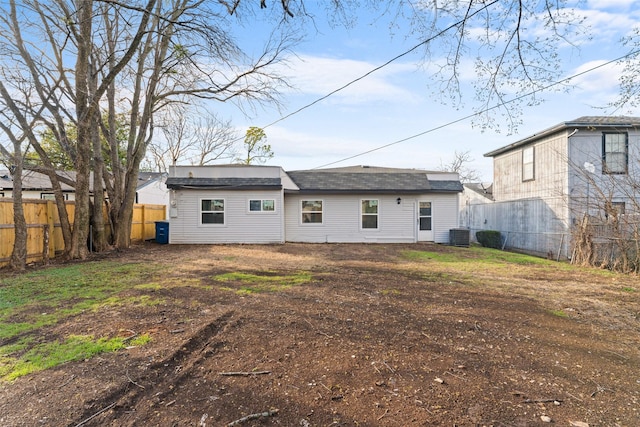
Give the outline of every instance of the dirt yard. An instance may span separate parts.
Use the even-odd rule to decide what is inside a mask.
[[[127,262],[156,262],[162,277],[150,278],[157,286],[138,287],[126,293],[150,295],[158,304],[107,307],[99,312],[87,312],[41,332],[52,339],[74,333],[107,336],[147,333],[153,338],[149,344],[95,357],[17,379],[14,383],[0,383],[0,425],[5,426],[417,426],[640,426],[640,288],[638,278],[572,268],[556,262],[548,265],[498,264],[481,268],[405,256],[407,251],[456,252],[473,259],[473,250],[433,245],[378,245],[174,246],[149,243],[112,257]],[[232,271],[267,276],[311,275],[307,283],[251,291],[241,279],[222,282],[215,277]]]

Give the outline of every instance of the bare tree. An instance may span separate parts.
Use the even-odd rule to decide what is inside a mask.
[[[458,173],[461,181],[465,183],[474,182],[478,182],[481,180],[481,176],[479,172],[470,165],[475,161],[470,155],[470,151],[459,152],[455,150],[453,159],[448,163],[444,164],[441,159],[439,170],[441,171]]]
[[[13,153],[0,144],[0,157],[10,170],[13,182],[12,196],[13,200],[14,243],[11,257],[9,263],[9,267],[14,270],[21,271],[26,268],[27,254],[27,245],[28,231],[22,201],[22,183],[23,161],[23,154],[22,139],[13,132],[13,128],[10,123],[0,120],[0,127],[11,142],[13,146]],[[0,92],[3,88],[0,85]]]
[[[572,262],[576,264],[595,266],[625,272],[640,272],[640,160],[640,150],[630,149],[626,166],[621,162],[615,165],[621,169],[611,172],[601,156],[595,154],[583,164],[570,164],[570,167],[578,178],[569,205],[574,217],[578,219],[573,226],[573,251]]]
[[[275,70],[297,39],[293,35],[312,18],[303,0],[284,0],[271,7],[247,0],[134,0],[127,2],[108,0],[9,0],[0,5],[0,52],[3,58],[2,75],[6,89],[0,98],[0,109],[5,109],[43,160],[42,171],[51,177],[70,258],[85,258],[91,215],[98,230],[103,204],[107,202],[113,246],[128,247],[138,171],[155,133],[157,113],[174,103],[190,103],[192,99],[247,104],[254,102],[277,102],[279,90],[288,84]],[[513,0],[478,3],[449,0],[414,3],[408,0],[393,0],[389,2],[366,2],[366,6],[393,16],[398,25],[409,22],[408,30],[420,36],[426,60],[436,47],[448,53],[437,74],[453,99],[460,94],[458,80],[463,59],[473,48],[477,53],[478,96],[483,108],[505,100],[506,93],[524,93],[541,89],[562,72],[556,50],[561,41],[571,42],[570,36],[583,30],[581,21],[560,3]],[[48,129],[75,165],[76,212],[73,229],[68,223],[57,176],[35,136],[36,129]],[[274,33],[255,57],[248,57],[233,37],[234,29],[255,19],[255,10],[272,18]],[[343,24],[358,16],[359,1],[328,2],[326,15]],[[117,118],[127,116],[127,143],[117,136]],[[69,139],[65,128],[70,121],[78,131],[76,141]],[[513,105],[504,108],[511,124],[518,123]],[[23,121],[9,106],[12,101],[19,103]],[[100,134],[109,143],[106,150],[98,144]],[[537,25],[546,29],[544,33],[529,30]],[[492,125],[492,117],[484,117],[485,123]],[[95,190],[91,200],[91,182]]]
[[[117,247],[128,247],[138,170],[153,135],[155,114],[173,102],[186,102],[192,97],[214,100],[275,100],[276,88],[285,82],[277,74],[269,72],[270,67],[278,63],[292,40],[285,36],[275,38],[256,59],[245,57],[227,33],[229,24],[220,12],[220,4],[190,0],[130,2],[126,4],[104,0],[48,1],[27,0],[19,3],[13,0],[0,7],[0,51],[6,54],[2,72],[9,87],[2,94],[2,107],[17,101],[24,108],[19,125],[42,160],[41,171],[49,175],[55,188],[60,179],[38,143],[37,128],[48,128],[76,168],[76,208],[74,228],[63,224],[68,257],[85,258],[91,215],[99,237],[104,234],[100,229],[104,184],[109,203],[108,213],[112,230],[112,242]],[[116,118],[128,115],[127,125],[128,137],[124,147],[117,135]],[[71,141],[65,131],[69,122],[77,129],[76,141]],[[55,197],[62,219],[65,210],[62,198]],[[100,146],[100,133],[109,144],[106,151]],[[19,89],[24,86],[32,89],[29,95]],[[91,203],[91,182],[94,186],[93,209]],[[7,109],[15,119],[17,110]],[[104,162],[105,155],[110,157],[110,162]],[[89,181],[92,169],[95,179]],[[105,240],[98,240],[102,249]]]
[[[193,110],[174,106],[161,114],[158,125],[163,133],[164,139],[157,139],[149,144],[148,151],[148,162],[154,165],[153,170],[167,171],[170,164],[185,163],[201,166],[220,160],[231,159],[235,157],[235,145],[237,138],[230,121],[223,121],[215,114],[208,112],[200,114]]]

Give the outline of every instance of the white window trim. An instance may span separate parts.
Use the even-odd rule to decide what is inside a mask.
[[[301,199],[299,205],[300,212],[299,215],[299,220],[301,225],[307,227],[319,226],[323,226],[325,221],[325,203],[324,199],[318,199],[309,198],[305,199]],[[314,202],[317,201],[321,202],[322,207],[322,211],[308,211],[305,213],[322,213],[322,221],[317,223],[313,222],[307,223],[303,221],[303,215],[305,212],[303,209],[303,202]]]
[[[252,198],[247,200],[247,212],[251,214],[263,214],[261,215],[270,214],[276,214],[277,210],[276,198],[269,198],[265,199],[259,198]],[[274,209],[270,211],[268,210],[263,210],[263,203],[266,201],[272,201],[273,203]],[[251,210],[251,202],[254,201],[260,201],[261,209],[257,211],[253,210]]]
[[[627,175],[629,172],[629,136],[627,132],[603,132],[602,151],[603,167],[603,171],[602,171],[604,175]],[[607,135],[619,135],[624,136],[624,152],[614,151],[606,151],[606,143]],[[607,154],[620,154],[624,155],[625,160],[624,165],[624,171],[611,171],[608,165],[607,158]]]
[[[203,227],[226,227],[227,223],[226,222],[227,217],[226,214],[226,210],[227,206],[225,198],[217,197],[201,197],[198,202],[198,211],[199,225]],[[202,211],[202,200],[223,200],[223,207],[224,207],[223,211]],[[223,213],[223,224],[207,223],[202,223],[202,213]]]
[[[361,231],[370,232],[376,232],[380,230],[380,211],[381,206],[380,199],[372,198],[371,199],[367,198],[362,198],[364,199],[360,199],[360,212],[359,225]],[[364,213],[362,207],[364,201],[373,201],[377,201],[377,207],[378,209],[376,214]],[[373,216],[373,215],[377,216],[377,228],[364,228],[362,222],[364,215]]]
[[[51,192],[41,192],[40,195],[40,199],[43,200],[48,200],[55,201],[55,193]],[[68,193],[63,193],[63,196],[64,200],[68,201],[69,200],[69,196]],[[48,198],[44,196],[51,196],[51,198]]]
[[[522,181],[525,182],[530,181],[534,181],[536,173],[535,166],[535,146],[531,146],[523,148],[522,153]],[[525,174],[525,165],[529,165],[527,164],[531,164],[531,176],[526,178]],[[531,162],[525,163],[525,153],[531,150]]]

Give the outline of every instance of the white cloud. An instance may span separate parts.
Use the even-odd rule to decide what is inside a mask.
[[[624,9],[622,10],[638,9],[640,6],[640,2],[637,0],[588,0],[587,5],[589,8],[602,10],[605,9]]]
[[[288,60],[289,68],[286,72],[290,77],[290,82],[297,91],[305,95],[324,96],[364,75],[380,65],[358,60],[330,58],[326,57],[304,55]],[[407,78],[408,74],[417,70],[417,66],[410,64],[396,64],[392,63],[360,80],[331,96],[329,102],[345,104],[358,104],[376,102],[391,102],[414,103],[418,101],[419,97],[395,82]]]
[[[610,64],[589,72],[574,79],[570,83],[576,87],[572,94],[579,97],[580,102],[591,105],[604,106],[609,102],[613,101],[618,93],[619,82],[618,78],[622,70],[620,65]],[[577,74],[608,62],[604,60],[593,60],[585,63],[576,68],[572,74]]]

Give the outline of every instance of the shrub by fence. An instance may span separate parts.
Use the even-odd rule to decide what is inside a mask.
[[[484,247],[492,248],[497,249],[501,249],[502,245],[502,239],[500,231],[490,230],[482,230],[477,232],[476,233],[476,238],[479,243]]]
[[[27,227],[27,262],[33,262],[40,261],[46,258],[53,258],[65,250],[57,208],[53,201],[30,199],[23,202]],[[164,205],[136,204],[134,208],[131,232],[131,240],[135,242],[155,238],[155,222],[166,218]],[[6,265],[10,259],[15,238],[13,216],[13,199],[0,199],[0,266]],[[66,206],[70,221],[73,223],[76,204],[72,201],[67,201]]]

